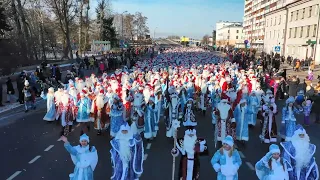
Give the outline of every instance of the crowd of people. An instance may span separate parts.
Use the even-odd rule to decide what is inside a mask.
[[[180,156],[179,180],[197,180],[200,176],[200,156],[208,156],[208,145],[205,139],[197,137],[197,131],[203,131],[197,128],[198,120],[194,112],[199,111],[204,116],[211,116],[214,127],[214,145],[221,147],[214,154],[211,160],[212,167],[217,173],[217,180],[238,180],[238,171],[243,162],[235,146],[235,142],[246,146],[249,140],[250,128],[254,128],[259,122],[261,127],[259,137],[262,143],[270,144],[269,152],[257,163],[255,169],[258,178],[262,180],[314,180],[319,179],[318,167],[314,158],[316,147],[312,144],[306,131],[297,121],[296,114],[304,114],[304,125],[311,125],[310,112],[316,113],[316,122],[319,123],[319,113],[313,110],[314,106],[319,107],[319,94],[317,90],[310,91],[310,82],[304,80],[306,85],[300,92],[298,77],[287,78],[285,73],[270,73],[265,68],[260,68],[261,64],[243,56],[239,59],[220,57],[215,54],[199,48],[175,48],[165,50],[157,56],[144,61],[139,61],[131,68],[116,69],[114,73],[109,75],[105,72],[100,75],[91,74],[89,77],[70,79],[60,88],[56,90],[52,87],[46,92],[41,92],[41,97],[47,100],[47,112],[43,119],[49,122],[57,122],[61,124],[61,140],[65,142],[64,146],[70,154],[75,165],[74,173],[70,174],[70,179],[93,179],[94,170],[98,161],[98,153],[95,147],[89,145],[90,140],[87,134],[92,123],[98,137],[103,133],[109,132],[111,139],[112,180],[137,180],[143,172],[144,151],[143,140],[151,141],[156,137],[159,130],[159,122],[163,120],[165,124],[166,137],[175,140],[175,145],[171,152],[174,157]],[[71,146],[67,138],[75,123],[79,123],[81,128],[80,145],[76,146]],[[180,122],[185,133],[184,138],[179,138],[175,135]],[[278,99],[286,99],[286,104],[281,110],[276,104]],[[281,112],[281,127],[278,127],[276,113]],[[282,139],[280,144],[281,148],[277,145],[278,137]],[[280,84],[286,79],[286,85]]]

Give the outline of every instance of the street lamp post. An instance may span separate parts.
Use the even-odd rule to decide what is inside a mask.
[[[155,38],[156,29],[158,28],[157,26],[154,30],[154,40]]]
[[[121,14],[122,20],[122,26],[121,24],[122,32],[122,39],[124,37],[124,33],[123,22],[123,16],[126,12],[127,14],[127,11],[125,11]]]

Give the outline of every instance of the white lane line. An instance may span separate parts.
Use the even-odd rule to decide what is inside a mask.
[[[6,179],[8,180],[12,180],[19,175],[22,171],[17,171],[8,178]]]
[[[60,138],[56,141],[61,141],[61,138]]]
[[[242,152],[240,151],[238,151],[240,156],[242,159],[245,158],[246,158]]]
[[[33,163],[40,158],[42,157],[38,155],[39,156],[37,156],[30,161],[29,160],[29,164],[32,164]]]
[[[246,163],[250,170],[255,171],[255,169],[253,165],[249,162],[246,162]]]
[[[46,151],[46,152],[53,148],[54,146],[55,145],[51,145],[47,147],[44,151]]]
[[[148,149],[150,149],[152,144],[150,143],[148,143],[146,149],[150,150]]]
[[[144,161],[147,159],[148,155],[149,154],[144,154]]]

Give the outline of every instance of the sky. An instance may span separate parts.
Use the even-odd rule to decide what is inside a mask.
[[[138,11],[148,18],[148,26],[150,30],[150,35],[158,37],[166,37],[170,35],[185,36],[200,39],[206,34],[211,35],[213,30],[215,27],[215,23],[221,20],[226,21],[237,21],[242,22],[243,18],[244,0],[112,0],[112,9],[114,13],[122,13],[125,11],[132,14]],[[99,0],[91,0],[91,13],[94,13],[94,10],[97,5]]]

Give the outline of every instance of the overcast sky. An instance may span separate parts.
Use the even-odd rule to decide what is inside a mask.
[[[112,0],[112,8],[115,13],[121,13],[125,11],[132,14],[138,11],[142,12],[144,16],[148,17],[148,26],[149,26],[152,37],[155,30],[156,33],[156,37],[166,37],[170,35],[187,36],[200,39],[206,34],[211,35],[217,21],[221,20],[230,21],[243,21],[243,14],[244,0]],[[91,0],[91,15],[94,15],[94,10],[97,5],[97,0]]]

